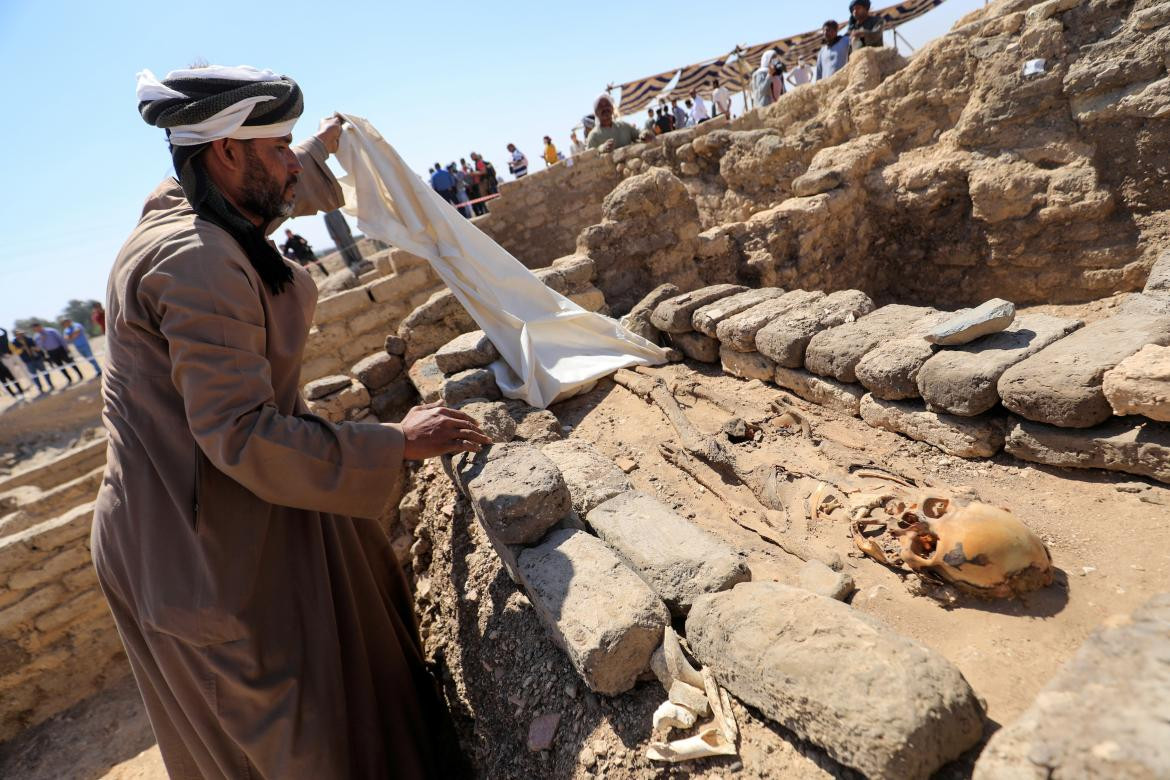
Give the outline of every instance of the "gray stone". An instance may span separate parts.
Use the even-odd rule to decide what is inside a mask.
[[[393,334],[386,336],[384,344],[385,351],[389,354],[401,356],[405,354],[407,345],[405,340]]]
[[[812,373],[837,379],[842,382],[853,383],[857,381],[855,370],[857,364],[865,354],[881,344],[901,337],[908,332],[912,332],[921,321],[936,314],[936,310],[925,307],[892,304],[882,307],[859,319],[822,331],[810,339],[805,356],[805,367]]]
[[[355,364],[350,371],[372,394],[387,386],[401,375],[404,364],[401,356],[392,355],[383,351],[369,356]]]
[[[486,368],[476,368],[467,370],[447,377],[440,390],[440,396],[445,404],[453,406],[474,398],[482,398],[490,400],[500,399],[501,394],[492,371]]]
[[[382,390],[378,394],[371,397],[370,408],[374,415],[382,422],[393,422],[400,421],[418,399],[417,392],[408,377],[399,377]]]
[[[864,356],[857,364],[854,371],[859,382],[876,397],[887,400],[918,398],[917,378],[922,366],[934,355],[935,348],[919,336],[889,341],[879,345]]]
[[[1139,314],[1144,315],[1170,315],[1170,294],[1156,292],[1150,293],[1132,293],[1125,297],[1115,312],[1119,315]]]
[[[1050,778],[1109,778],[1113,780],[1133,780],[1170,777],[1170,718],[1166,713],[1170,695],[1170,593],[1159,594],[1134,611],[1128,619],[1097,630],[1047,684],[1029,708],[1014,722],[994,734],[981,753],[974,769],[973,780],[1046,780]]]
[[[1015,319],[1015,305],[1011,302],[998,298],[994,298],[970,310],[959,313],[934,327],[924,336],[927,341],[937,345],[948,346],[966,344],[980,337],[1001,331],[1008,327]]]
[[[659,286],[652,291],[631,309],[621,320],[621,324],[632,332],[655,344],[659,343],[661,336],[661,331],[651,323],[651,317],[657,306],[666,300],[679,296],[679,290],[677,286],[668,283]]]
[[[692,320],[693,314],[697,309],[720,299],[745,291],[747,288],[740,285],[726,284],[719,284],[686,293],[663,302],[656,307],[651,317],[651,323],[660,330],[671,334],[688,332],[693,330]]]
[[[697,527],[651,496],[630,490],[601,504],[586,515],[586,522],[605,543],[659,595],[674,614],[685,615],[696,598],[703,594],[724,590],[750,579],[749,569],[729,546],[713,535]]]
[[[756,349],[780,366],[795,369],[803,367],[807,345],[813,336],[828,328],[837,326],[872,312],[874,308],[872,300],[862,292],[855,290],[833,292],[812,309],[793,312],[778,318],[756,333]]]
[[[1003,373],[1012,366],[1071,333],[1082,325],[1081,320],[1030,313],[1020,316],[1007,330],[985,337],[974,343],[960,348],[940,350],[924,364],[918,372],[917,385],[920,394],[932,410],[964,416],[975,416],[991,409],[999,402],[998,382]]]
[[[1162,482],[1170,483],[1170,427],[1164,424],[1136,419],[1117,419],[1092,429],[1067,429],[1016,419],[1011,420],[1005,443],[1005,450],[1019,459],[1055,466],[1071,468],[1099,468],[1151,477]]]
[[[541,450],[560,470],[569,489],[574,509],[582,518],[600,504],[622,493],[634,489],[628,478],[615,463],[588,443],[577,438],[547,443]]]
[[[554,260],[552,267],[559,272],[571,289],[573,289],[590,284],[595,276],[595,265],[592,259],[587,256],[574,254]]]
[[[716,327],[716,337],[724,345],[741,352],[749,352],[756,351],[755,337],[759,330],[782,315],[811,307],[826,297],[824,293],[817,291],[794,290],[749,308],[718,323]]]
[[[547,267],[533,270],[533,274],[544,283],[547,287],[560,294],[567,295],[569,290],[568,283],[563,274],[557,269],[553,267]]]
[[[720,322],[768,300],[779,298],[785,291],[774,286],[747,290],[711,303],[697,309],[692,317],[693,329],[708,336],[717,338],[717,328]]]
[[[533,752],[549,750],[552,746],[561,717],[560,713],[547,713],[536,718],[530,723],[528,737],[528,749]]]
[[[460,335],[443,346],[435,354],[436,364],[443,373],[449,375],[475,368],[486,367],[500,357],[498,350],[482,330],[477,330]]]
[[[1103,390],[1110,405],[1116,415],[1138,414],[1155,420],[1170,422],[1170,347],[1149,345],[1124,360],[1103,376]]]
[[[560,422],[552,412],[531,406],[523,401],[515,399],[505,401],[509,413],[517,423],[516,438],[538,445],[562,439],[561,426]]]
[[[349,376],[338,375],[325,377],[306,383],[303,389],[305,400],[319,400],[351,386],[352,380]]]
[[[832,169],[825,169],[816,171],[809,171],[793,180],[792,185],[793,194],[799,197],[809,197],[828,192],[840,186],[843,180],[840,172]]]
[[[701,362],[714,363],[719,361],[719,343],[716,339],[694,332],[670,334],[671,343],[688,358]]]
[[[1103,392],[1103,374],[1148,344],[1170,345],[1170,315],[1163,316],[1131,314],[1114,316],[1092,323],[1051,345],[1004,372],[997,385],[1003,404],[1012,411],[1030,420],[1068,427],[1091,427],[1109,419],[1113,412]]]
[[[861,399],[860,415],[868,425],[904,435],[912,439],[930,444],[950,455],[967,458],[981,458],[990,457],[1003,448],[1006,427],[1003,419],[997,416],[963,417],[932,412],[913,402],[880,400],[868,394]]]
[[[772,581],[740,584],[730,591],[699,597],[686,621],[687,642],[701,663],[711,668],[718,682],[733,695],[799,736],[825,749],[832,758],[871,777],[892,780],[923,780],[981,740],[984,715],[967,681],[945,658],[915,641],[901,636],[871,617],[840,602]]]
[[[861,399],[865,394],[865,389],[859,386],[845,384],[832,379],[816,376],[805,371],[777,366],[772,379],[777,385],[788,390],[803,399],[852,416],[859,416]]]
[[[1146,295],[1162,298],[1170,298],[1170,250],[1162,252],[1152,267],[1143,290]]]
[[[541,545],[523,550],[519,555],[518,568],[521,580],[538,616],[588,687],[595,692],[607,695],[617,695],[631,689],[649,665],[651,655],[662,640],[664,629],[669,623],[669,613],[662,600],[601,541],[585,532],[565,529],[551,532]]]
[[[803,564],[798,573],[798,580],[800,587],[822,596],[840,601],[844,601],[855,589],[853,578],[847,573],[835,571],[821,561],[810,559]]]
[[[515,437],[517,426],[516,422],[510,414],[507,405],[500,401],[492,401],[481,399],[473,399],[460,405],[458,409],[476,420],[482,431],[496,443],[505,443],[510,441]]]
[[[444,375],[438,368],[432,355],[428,355],[414,362],[408,370],[408,378],[417,391],[423,403],[430,403],[440,400],[440,395],[445,379]]]
[[[721,345],[719,354],[722,367],[725,372],[744,379],[757,379],[761,381],[768,381],[772,379],[775,367],[771,360],[757,352],[739,352]]]
[[[465,492],[488,533],[502,544],[530,544],[536,542],[571,510],[571,498],[564,480],[556,465],[531,444],[514,442],[489,446],[472,458],[461,458],[456,463],[455,480]]]

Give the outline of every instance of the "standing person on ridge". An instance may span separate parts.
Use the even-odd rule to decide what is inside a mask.
[[[341,139],[341,118],[326,118],[313,138],[293,147],[291,129],[302,111],[302,93],[293,79],[256,68],[209,66],[172,72],[160,82],[147,70],[138,75],[139,112],[147,123],[166,131],[177,178],[166,178],[147,199],[141,218],[115,260],[108,289],[109,324],[103,418],[111,437],[106,472],[96,503],[91,544],[95,564],[171,778],[445,778],[465,775],[446,710],[425,664],[407,583],[377,519],[398,500],[393,487],[406,461],[475,450],[489,441],[467,415],[433,405],[411,409],[401,424],[333,423],[311,414],[300,392],[300,367],[318,292],[307,271],[281,256],[267,235],[284,219],[340,207],[341,192],[325,161]]]

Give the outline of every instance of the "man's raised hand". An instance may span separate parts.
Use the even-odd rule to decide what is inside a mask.
[[[336,113],[328,117],[322,119],[315,137],[321,140],[329,154],[334,154],[338,151],[341,134],[341,128],[344,123],[344,119]]]
[[[444,407],[439,402],[413,407],[402,420],[401,426],[405,439],[404,458],[408,460],[421,460],[441,455],[462,452],[478,452],[482,445],[493,443],[491,439],[481,431],[474,419],[462,412]]]

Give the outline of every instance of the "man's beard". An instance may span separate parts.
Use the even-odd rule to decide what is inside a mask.
[[[286,200],[286,194],[297,182],[297,176],[289,176],[284,182],[280,182],[266,170],[251,144],[246,144],[245,149],[245,182],[240,199],[241,206],[265,222],[292,217],[293,203],[291,198]]]

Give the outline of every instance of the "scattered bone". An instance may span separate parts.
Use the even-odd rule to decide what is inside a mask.
[[[717,756],[737,755],[736,747],[726,739],[718,726],[711,724],[701,729],[696,736],[668,743],[652,742],[647,751],[647,757],[653,760],[672,762],[679,762]]]
[[[691,664],[684,654],[678,636],[671,627],[667,626],[664,631],[663,650],[667,669],[671,675],[671,679],[680,681],[697,688],[703,687],[704,677]],[[665,686],[669,695],[670,686]]]
[[[704,688],[714,715],[714,722],[720,729],[725,739],[733,745],[737,742],[739,734],[737,725],[731,706],[729,694],[718,685],[713,673],[708,667],[704,667],[702,673]]]
[[[703,718],[711,713],[711,707],[703,688],[693,686],[676,679],[669,690],[669,700],[690,710]]]
[[[693,727],[697,719],[696,714],[685,707],[668,700],[658,707],[653,715],[653,729],[657,732],[668,732],[673,729],[679,729],[684,730]]]

